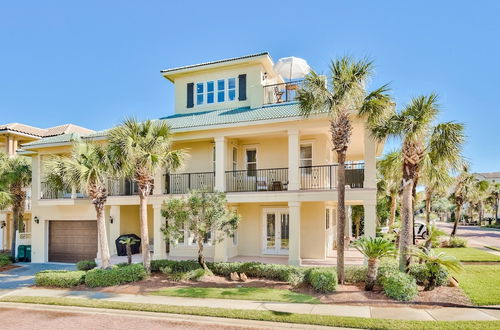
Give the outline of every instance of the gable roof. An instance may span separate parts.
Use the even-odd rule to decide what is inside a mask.
[[[292,102],[288,103],[268,105],[256,108],[245,107],[216,110],[183,114],[176,114],[160,118],[160,120],[166,120],[174,133],[187,131],[208,129],[218,127],[229,127],[238,125],[242,123],[248,123],[248,125],[257,125],[269,121],[277,122],[275,121],[297,120],[303,118],[300,113],[300,108],[298,102]],[[24,144],[23,147],[29,149],[43,145],[57,143],[65,143],[73,141],[77,136],[69,134],[65,134],[51,138],[44,138],[40,140]],[[100,139],[106,137],[107,130],[80,136],[84,139]]]
[[[0,131],[8,131],[15,132],[41,138],[70,133],[87,134],[94,132],[94,131],[89,129],[72,124],[68,124],[51,127],[45,129],[23,124],[19,123],[10,123],[8,124],[0,125]]]
[[[489,179],[500,178],[500,172],[486,172],[482,173],[473,173],[476,175],[481,176],[487,179]]]

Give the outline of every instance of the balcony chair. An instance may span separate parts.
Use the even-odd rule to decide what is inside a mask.
[[[256,190],[259,191],[267,191],[268,189],[267,178],[265,177],[258,177],[260,178],[256,178]]]

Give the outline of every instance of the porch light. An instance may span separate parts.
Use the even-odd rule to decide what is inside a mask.
[[[6,221],[1,221],[0,224],[0,229],[6,227]]]
[[[34,222],[37,224],[39,224],[39,219],[36,215],[34,218]]]
[[[113,224],[113,217],[111,216],[109,217],[110,221],[110,224]]]

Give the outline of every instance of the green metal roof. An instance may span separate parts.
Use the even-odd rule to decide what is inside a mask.
[[[267,105],[257,108],[244,107],[209,111],[197,112],[182,114],[176,114],[160,118],[160,120],[166,120],[173,132],[179,132],[200,129],[207,129],[214,126],[230,126],[241,123],[258,124],[263,121],[273,120],[278,121],[281,119],[301,119],[300,108],[298,102],[290,102],[281,104]],[[79,136],[76,134],[63,134],[63,135],[46,138],[22,145],[25,147],[30,147],[47,144],[69,142],[74,140]],[[107,130],[80,136],[84,139],[98,139],[106,136]]]
[[[249,58],[261,56],[265,55],[269,55],[269,53],[267,52],[262,52],[260,53],[252,54],[238,57],[220,60],[190,65],[178,67],[162,70],[159,72],[164,73],[173,72],[175,71],[193,68],[203,66],[217,64],[227,62],[235,61]]]

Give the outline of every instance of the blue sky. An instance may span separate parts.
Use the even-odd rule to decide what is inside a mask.
[[[47,1],[2,1],[0,5],[0,123],[20,122],[41,127],[47,127],[69,122],[98,130],[117,124],[125,117],[133,115],[141,119],[162,117],[173,112],[173,87],[158,73],[161,69],[265,51],[269,51],[274,59],[291,55],[305,58],[316,71],[326,72],[330,59],[346,54],[358,57],[368,56],[376,62],[376,74],[371,84],[372,88],[390,81],[399,108],[413,96],[434,91],[439,93],[443,112],[439,120],[465,122],[468,138],[465,153],[475,171],[500,171],[500,153],[497,147],[497,132],[500,122],[500,41],[500,1],[291,1],[159,1]]]

